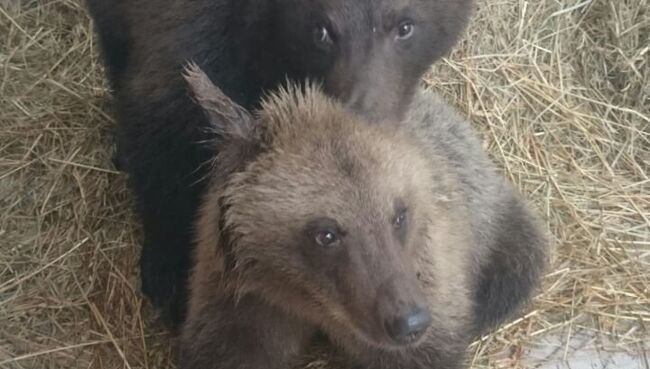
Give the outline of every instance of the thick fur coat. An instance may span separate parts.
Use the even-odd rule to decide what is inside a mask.
[[[434,95],[427,92],[418,93],[402,125],[373,123],[357,118],[313,87],[293,88],[270,97],[254,116],[231,101],[197,68],[189,70],[187,78],[220,139],[221,152],[215,159],[197,226],[197,245],[192,276],[189,316],[183,328],[181,369],[240,368],[286,368],[292,366],[316,334],[322,331],[342,352],[348,363],[374,369],[417,368],[457,369],[464,367],[464,353],[472,338],[511,316],[530,296],[541,277],[547,249],[545,234],[520,197],[498,175],[464,119]],[[414,317],[413,309],[426,312],[427,320],[401,337],[391,328],[396,317]]]
[[[208,123],[199,107],[191,101],[180,72],[186,60],[195,60],[232,100],[247,108],[256,107],[263,92],[272,90],[287,80],[301,81],[307,78],[321,81],[328,95],[338,98],[351,110],[369,118],[395,120],[403,115],[422,75],[431,64],[447,52],[460,36],[469,16],[471,0],[137,0],[86,0],[94,21],[109,82],[114,92],[115,112],[118,123],[116,165],[127,172],[144,228],[144,243],[141,261],[142,290],[162,310],[167,320],[174,325],[183,320],[191,243],[191,226],[205,186],[206,167],[202,165],[213,156],[218,148],[200,144],[212,139]]]

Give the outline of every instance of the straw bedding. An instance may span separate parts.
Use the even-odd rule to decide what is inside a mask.
[[[477,341],[469,350],[474,368],[527,368],[527,353],[542,336],[560,334],[564,346],[576,332],[587,332],[615,343],[617,349],[639,353],[650,349],[650,54],[650,3],[646,0],[505,0],[497,1],[479,0],[473,21],[463,41],[427,74],[424,81],[467,115],[484,138],[484,145],[505,174],[540,211],[553,237],[554,253],[543,291],[520,316],[496,332]],[[154,312],[138,291],[137,260],[141,236],[125,186],[125,176],[113,170],[109,158],[111,119],[109,95],[104,83],[90,21],[80,0],[0,0],[0,368],[170,368],[174,359],[173,338],[159,325]],[[327,355],[316,353],[305,361],[310,368],[336,368]]]

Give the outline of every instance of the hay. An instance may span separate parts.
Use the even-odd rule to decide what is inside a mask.
[[[650,245],[650,50],[650,4],[646,1],[508,1],[496,3],[484,1],[467,38],[448,60],[436,66],[427,80],[467,113],[486,139],[486,146],[508,177],[521,188],[546,217],[556,245],[552,268],[545,282],[545,292],[535,300],[527,315],[475,345],[474,367],[521,367],[521,356],[543,335],[561,334],[567,349],[571,335],[581,331],[593,332],[618,344],[620,349],[638,352],[650,349]]]
[[[485,145],[509,179],[515,182],[546,218],[554,239],[553,267],[545,281],[545,290],[521,317],[471,346],[471,357],[474,368],[523,368],[527,352],[540,337],[561,333],[563,346],[576,331],[594,332],[614,342],[620,350],[648,350],[650,315],[650,65],[650,5],[646,0],[482,1],[466,38],[447,59],[437,64],[425,80],[470,117],[485,138]],[[140,295],[136,267],[140,236],[122,174],[112,171],[108,155],[110,142],[110,111],[88,16],[78,0],[0,0],[0,368],[166,368],[174,358],[169,337]],[[324,367],[325,359],[311,363],[311,368]]]

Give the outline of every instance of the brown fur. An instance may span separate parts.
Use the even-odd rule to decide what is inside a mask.
[[[204,107],[219,134],[222,151],[215,161],[211,182],[198,219],[195,264],[191,279],[189,315],[183,331],[181,368],[288,368],[316,333],[322,331],[345,352],[351,363],[370,368],[461,368],[467,344],[475,332],[475,281],[477,262],[488,255],[490,246],[477,243],[475,234],[467,231],[473,226],[463,179],[447,153],[429,145],[419,145],[412,135],[418,126],[403,129],[394,125],[373,125],[357,119],[310,85],[302,93],[293,88],[269,97],[254,118],[231,102],[196,68],[189,70],[187,78],[200,104]],[[382,324],[384,317],[401,311],[406,303],[424,300],[432,314],[431,327],[415,343],[400,345],[390,341]],[[311,220],[325,217],[336,220],[345,230],[340,250],[324,250],[304,234]],[[396,207],[404,207],[408,216],[403,238],[394,237],[393,218]]]
[[[299,82],[307,79],[320,81],[325,92],[343,103],[351,110],[367,118],[394,118],[403,116],[422,76],[432,63],[447,53],[463,32],[472,7],[472,0],[125,0],[86,0],[96,31],[109,85],[113,91],[116,126],[116,142],[113,160],[115,167],[128,173],[129,184],[143,228],[143,244],[140,262],[141,291],[160,310],[165,321],[174,329],[184,320],[187,296],[187,283],[192,249],[192,225],[205,189],[206,168],[200,165],[215,155],[218,147],[207,148],[199,143],[213,139],[206,132],[210,126],[200,107],[191,101],[181,71],[186,60],[195,60],[228,97],[247,109],[258,107],[262,95],[289,80]]]

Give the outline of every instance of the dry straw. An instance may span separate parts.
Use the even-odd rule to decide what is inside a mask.
[[[561,333],[562,343],[582,330],[614,342],[620,350],[639,351],[650,346],[650,43],[650,5],[647,0],[507,0],[495,1],[481,0],[467,36],[448,58],[437,64],[425,79],[427,85],[438,91],[470,117],[484,138],[485,145],[509,179],[517,185],[545,217],[554,242],[553,266],[544,283],[545,290],[516,320],[472,345],[470,357],[475,368],[525,368],[526,354],[539,337]],[[140,236],[122,175],[111,169],[109,156],[111,113],[88,16],[79,0],[0,0],[0,368],[167,368],[174,357],[170,339],[140,295],[136,267]],[[322,354],[309,364],[310,368],[337,367]]]

